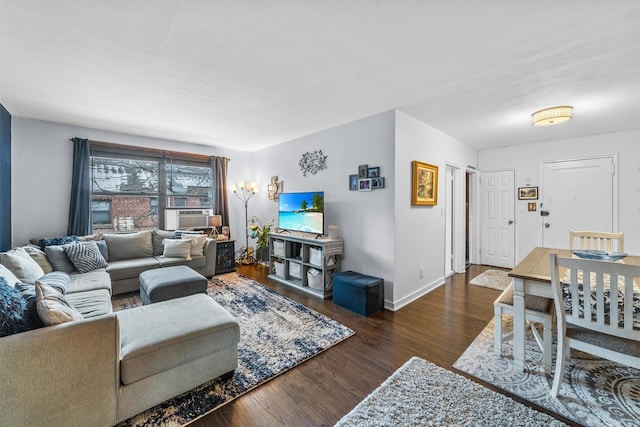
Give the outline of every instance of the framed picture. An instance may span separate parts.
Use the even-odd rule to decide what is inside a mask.
[[[518,190],[518,196],[519,200],[537,200],[538,198],[538,187],[519,187]]]
[[[417,206],[432,206],[437,205],[438,175],[438,168],[437,166],[417,161],[412,161],[412,205]]]
[[[358,190],[361,191],[371,191],[372,189],[372,179],[370,178],[366,178],[364,179],[359,179],[358,182]]]
[[[368,168],[367,175],[368,178],[376,178],[380,177],[380,167],[370,167],[372,168]]]
[[[356,174],[351,174],[353,175],[349,175],[349,190],[354,191],[358,190],[358,175]]]
[[[531,212],[535,212],[537,209],[537,203],[535,202],[529,202],[528,205],[528,211]]]
[[[222,235],[226,236],[227,239],[231,238],[230,237],[230,230],[229,226],[222,226]]]
[[[367,178],[368,166],[369,165],[361,165],[359,166],[358,167],[358,177],[361,178]]]
[[[385,187],[385,178],[383,177],[379,177],[377,178],[372,178],[372,189],[380,189]]]

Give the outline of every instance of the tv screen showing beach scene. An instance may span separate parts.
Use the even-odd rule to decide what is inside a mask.
[[[285,230],[296,231],[319,234],[323,234],[324,230],[324,192],[280,193],[279,198],[278,228]]]

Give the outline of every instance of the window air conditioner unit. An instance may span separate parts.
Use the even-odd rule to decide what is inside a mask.
[[[208,217],[213,214],[211,209],[165,209],[165,230],[186,230],[196,228],[203,228],[208,227]]]

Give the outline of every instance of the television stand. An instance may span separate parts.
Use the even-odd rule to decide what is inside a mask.
[[[333,274],[340,271],[340,263],[343,252],[343,239],[325,239],[321,234],[315,237],[295,235],[287,235],[269,232],[269,278],[311,295],[325,299],[330,299],[333,294]]]

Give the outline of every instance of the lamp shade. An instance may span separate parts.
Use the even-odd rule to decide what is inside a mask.
[[[541,127],[544,126],[550,126],[566,122],[572,119],[572,106],[560,106],[556,107],[553,107],[537,111],[532,114],[532,122],[533,126]]]
[[[217,227],[222,226],[222,219],[221,215],[213,215],[208,217],[208,223],[210,227]]]

